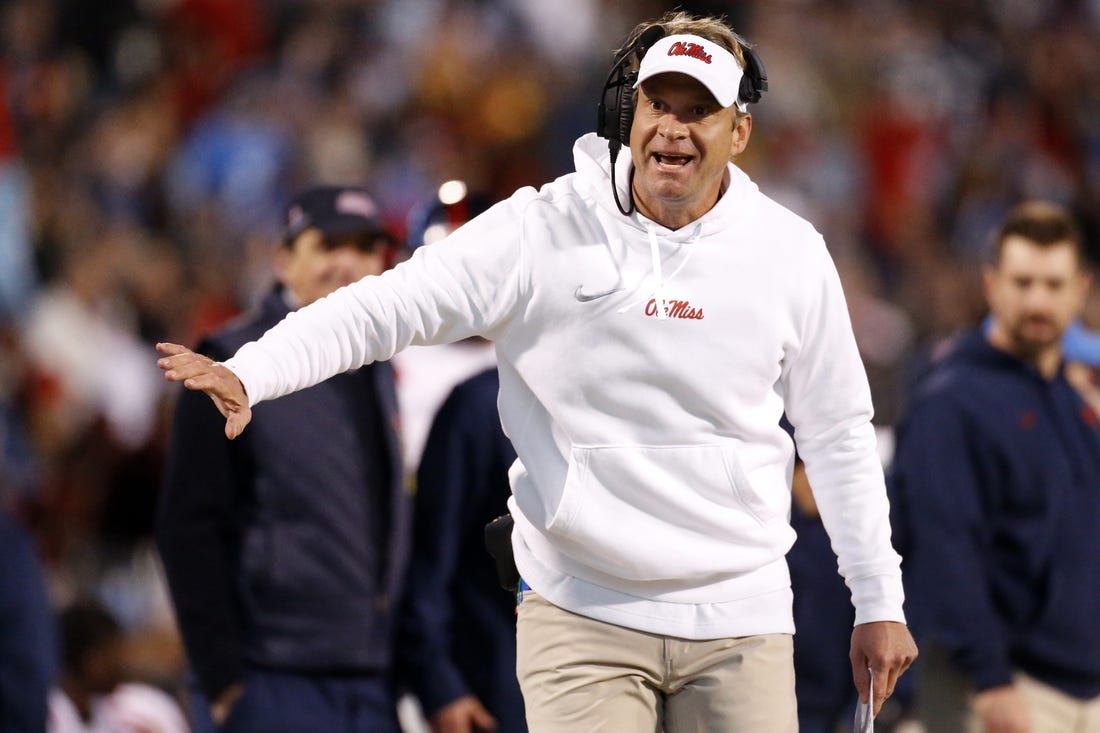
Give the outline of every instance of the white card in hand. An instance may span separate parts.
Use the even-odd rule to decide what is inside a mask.
[[[853,733],[873,733],[874,729],[874,716],[873,711],[874,689],[874,683],[873,672],[869,669],[869,678],[868,703],[857,702],[853,726]]]

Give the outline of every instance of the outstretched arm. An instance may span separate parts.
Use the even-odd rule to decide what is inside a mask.
[[[206,393],[213,401],[217,408],[226,419],[225,434],[230,440],[239,436],[251,419],[251,411],[247,394],[239,378],[227,368],[209,357],[196,353],[181,345],[169,343],[157,343],[156,351],[164,356],[156,362],[168,380],[182,383],[185,388]]]

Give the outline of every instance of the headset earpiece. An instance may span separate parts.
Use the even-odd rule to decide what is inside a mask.
[[[616,59],[605,82],[602,98],[597,111],[597,134],[602,137],[628,145],[630,132],[634,113],[634,85],[637,79],[637,70],[631,68],[634,58],[640,59],[648,48],[665,35],[665,29],[658,24],[650,27],[625,48]]]
[[[633,87],[637,77],[637,72],[624,73],[621,68],[605,88],[603,99],[598,108],[598,123],[597,132],[599,136],[612,140],[617,140],[628,145],[634,109],[633,97],[634,91]]]
[[[755,104],[761,99],[762,95],[768,88],[768,81],[765,68],[760,58],[743,37],[734,34],[741,47],[744,60],[744,72],[739,86],[738,99],[740,103]]]
[[[624,83],[618,93],[619,112],[618,117],[619,123],[618,138],[624,145],[628,145],[635,109],[634,97],[635,93],[634,87],[638,77],[638,73],[634,71],[625,76]]]

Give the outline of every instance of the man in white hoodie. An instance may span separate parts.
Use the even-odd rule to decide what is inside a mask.
[[[781,733],[797,730],[792,651],[791,585],[784,556],[795,538],[788,521],[794,447],[779,418],[788,416],[856,611],[850,656],[856,688],[877,709],[917,654],[903,617],[899,558],[891,547],[886,494],[871,422],[872,406],[836,271],[820,235],[805,221],[770,200],[730,161],[746,149],[753,122],[746,105],[757,100],[768,83],[756,54],[720,20],[677,13],[636,27],[609,75],[598,125],[609,146],[590,133],[575,143],[576,171],[536,190],[526,187],[392,271],[357,282],[296,313],[222,364],[172,344],[157,345],[166,378],[208,393],[226,417],[226,435],[235,438],[249,422],[251,407],[417,344],[441,343],[480,334],[494,342],[499,361],[501,421],[519,456],[511,470],[514,553],[525,589],[519,609],[517,667],[532,732],[696,730]]]

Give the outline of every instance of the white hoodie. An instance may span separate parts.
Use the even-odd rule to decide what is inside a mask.
[[[640,630],[693,639],[793,632],[790,582],[784,556],[796,537],[789,523],[793,444],[778,422],[785,409],[856,609],[856,623],[903,619],[899,556],[891,548],[886,494],[872,427],[870,397],[839,281],[821,236],[805,221],[764,196],[742,171],[730,163],[724,193],[714,208],[692,224],[674,232],[637,214],[624,218],[612,200],[606,143],[589,134],[575,144],[576,173],[514,195],[389,272],[352,284],[297,312],[225,363],[242,380],[252,404],[280,396],[371,361],[387,359],[410,344],[440,343],[479,334],[495,341],[500,373],[499,414],[519,457],[510,471],[516,562],[525,580],[552,603],[579,614]],[[615,177],[629,181],[629,156],[621,157]]]

